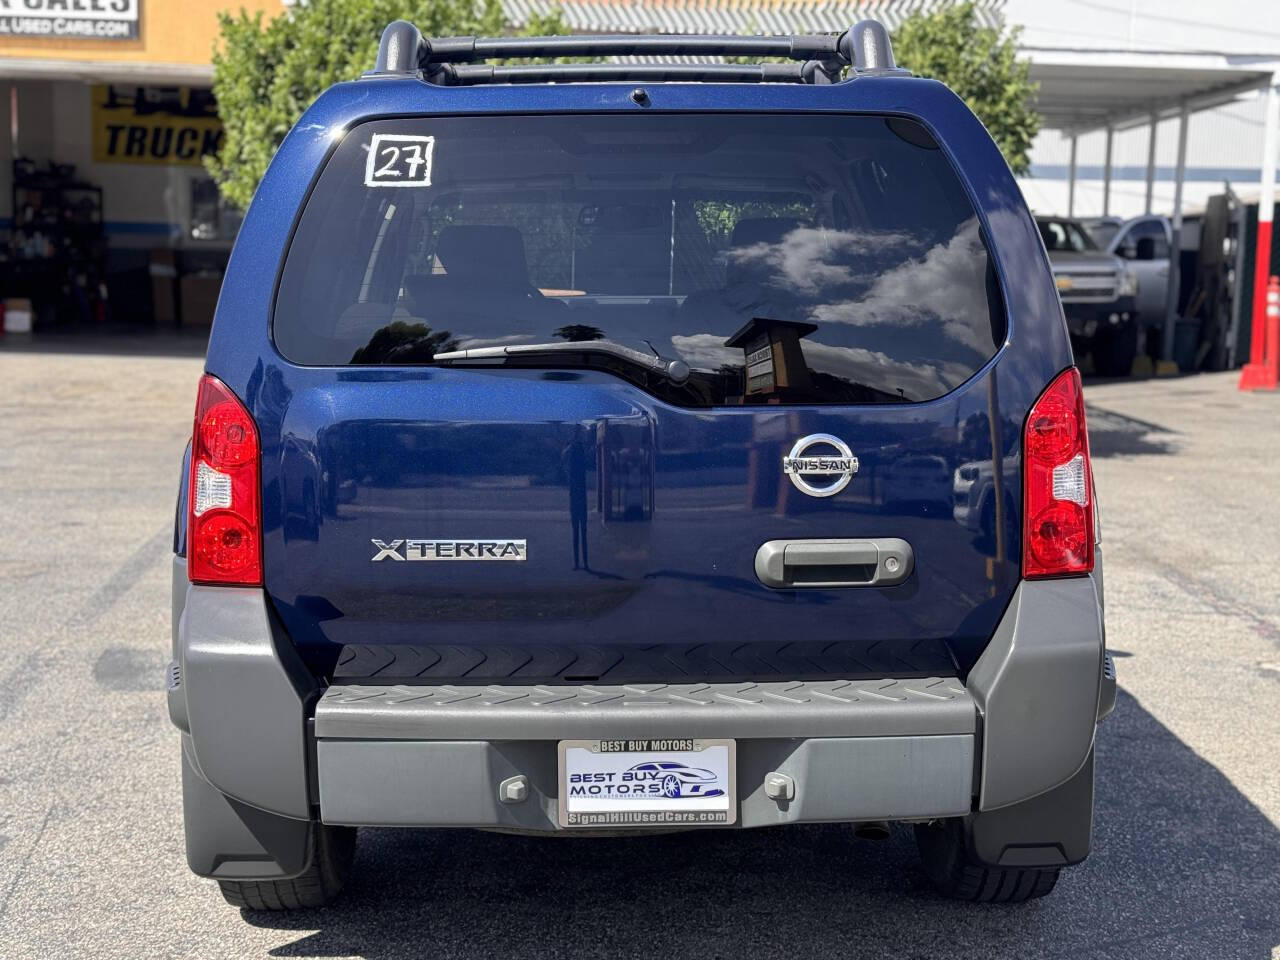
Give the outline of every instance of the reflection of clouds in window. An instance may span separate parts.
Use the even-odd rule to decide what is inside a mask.
[[[457,349],[462,350],[521,343],[534,341],[536,337],[531,334],[514,334],[506,336],[488,338],[474,337],[459,340]]]
[[[876,259],[900,260],[914,251],[910,248],[919,246],[918,240],[907,233],[879,232],[839,232],[820,228],[802,227],[788,232],[779,243],[762,242],[727,251],[728,262],[738,275],[749,275],[764,283],[782,283],[795,294],[802,296],[820,295],[825,287],[871,280],[873,274],[856,274],[851,260],[860,259],[863,270],[873,267]]]
[[[724,346],[726,338],[722,335],[706,333],[686,336],[674,335],[671,338],[672,345],[682,358],[692,369],[717,370],[723,365],[742,366],[744,362],[744,351],[740,348],[728,348]]]
[[[815,372],[825,373],[858,384],[867,385],[892,393],[898,393],[909,400],[938,396],[964,381],[973,372],[968,365],[959,363],[912,363],[893,359],[885,353],[860,347],[839,347],[804,339],[800,345],[807,365]]]
[[[749,268],[762,282],[784,285],[788,291],[810,302],[810,317],[817,322],[860,326],[915,327],[940,324],[940,335],[957,344],[987,355],[992,348],[985,278],[987,256],[975,216],[960,223],[950,238],[927,247],[917,235],[888,232],[841,232],[805,227],[790,231],[779,244],[759,243],[728,253],[734,263],[745,272]]]
[[[975,217],[962,222],[948,242],[935,244],[922,258],[907,261],[881,274],[862,298],[815,306],[814,319],[824,323],[839,323],[860,326],[882,325],[901,328],[941,322],[941,334],[955,343],[987,355],[992,347],[985,277],[986,254]]]

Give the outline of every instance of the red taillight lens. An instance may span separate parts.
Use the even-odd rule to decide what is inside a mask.
[[[200,381],[193,432],[188,517],[188,575],[191,582],[254,586],[262,584],[262,560],[259,482],[260,451],[256,424],[235,395],[219,380],[206,374]]]
[[[1023,575],[1029,578],[1077,575],[1092,571],[1094,541],[1091,466],[1089,456],[1082,387],[1078,370],[1072,367],[1060,374],[1038,399],[1027,419],[1024,437],[1024,518]]]

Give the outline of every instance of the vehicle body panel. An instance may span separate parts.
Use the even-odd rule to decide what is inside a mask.
[[[1162,216],[1145,215],[1128,220],[1119,228],[1106,248],[1107,252],[1123,259],[1138,277],[1136,308],[1142,321],[1148,324],[1163,322],[1166,315],[1170,261],[1169,252],[1172,240],[1172,230],[1167,218]],[[1138,258],[1137,241],[1144,236],[1155,239],[1154,257],[1144,260]]]
[[[1084,343],[1110,330],[1129,327],[1136,315],[1136,299],[1134,295],[1121,292],[1122,275],[1130,269],[1124,260],[1112,253],[1094,248],[1092,237],[1081,222],[1067,218],[1041,216],[1036,219],[1047,241],[1052,230],[1072,230],[1088,245],[1087,249],[1048,248],[1047,252],[1071,336]]]
[[[968,191],[988,243],[1008,315],[1007,343],[979,373],[953,393],[925,404],[682,410],[600,371],[298,367],[277,354],[269,335],[274,290],[291,231],[316,174],[342,130],[369,118],[452,113],[636,112],[630,84],[441,88],[415,81],[368,80],[337,86],[319,98],[284,141],[254,199],[232,254],[210,341],[206,368],[245,401],[261,432],[266,587],[283,625],[314,671],[331,672],[344,645],[432,645],[465,650],[457,678],[466,681],[470,661],[522,656],[528,644],[569,645],[578,656],[593,644],[672,645],[707,678],[742,673],[719,659],[690,656],[711,640],[752,645],[751,657],[769,658],[794,641],[879,643],[904,655],[924,638],[950,642],[960,672],[977,659],[1019,580],[1018,542],[977,535],[934,496],[896,495],[891,477],[927,473],[926,487],[943,495],[951,470],[1019,449],[1023,419],[1042,388],[1072,360],[1066,327],[1038,231],[1000,153],[975,117],[943,85],[918,79],[864,78],[830,86],[663,84],[649,88],[652,111],[864,112],[915,117],[935,134]],[[916,573],[898,588],[772,592],[753,577],[756,546],[770,538],[905,537],[916,551]],[[781,457],[797,439],[816,432],[842,437],[860,458],[860,469],[842,495],[818,501],[800,494],[780,472]],[[522,564],[373,563],[372,538],[527,538],[530,558]],[[1006,457],[997,457],[1012,530],[1020,529],[1021,486]],[[794,669],[819,676],[849,667],[819,660]],[[589,556],[574,570],[579,524],[584,524]]]
[[[1090,235],[1096,245],[1103,249],[1107,249],[1111,241],[1115,236],[1124,222],[1122,218],[1113,216],[1102,216],[1104,217],[1085,218],[1080,221],[1082,225]]]
[[[1078,252],[1070,251],[1049,251],[1049,257],[1064,305],[1076,303],[1108,303],[1117,300],[1116,284],[1119,272],[1124,265],[1114,256],[1101,251]],[[1063,279],[1070,280],[1069,286]]]

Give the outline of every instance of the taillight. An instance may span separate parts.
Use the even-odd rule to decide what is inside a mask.
[[[1074,366],[1062,372],[1037,400],[1027,419],[1024,437],[1024,507],[1023,576],[1031,578],[1085,574],[1092,570],[1094,550],[1093,484],[1088,446],[1082,386],[1078,370]]]
[[[188,575],[191,582],[253,586],[262,584],[261,520],[259,487],[260,451],[257,429],[249,413],[224,383],[206,373],[200,381],[193,429],[188,520]]]

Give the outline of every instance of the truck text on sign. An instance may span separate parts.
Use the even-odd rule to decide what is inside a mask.
[[[94,162],[181,165],[199,165],[203,155],[217,153],[224,135],[210,91],[176,87],[150,88],[96,85],[91,88]]]

